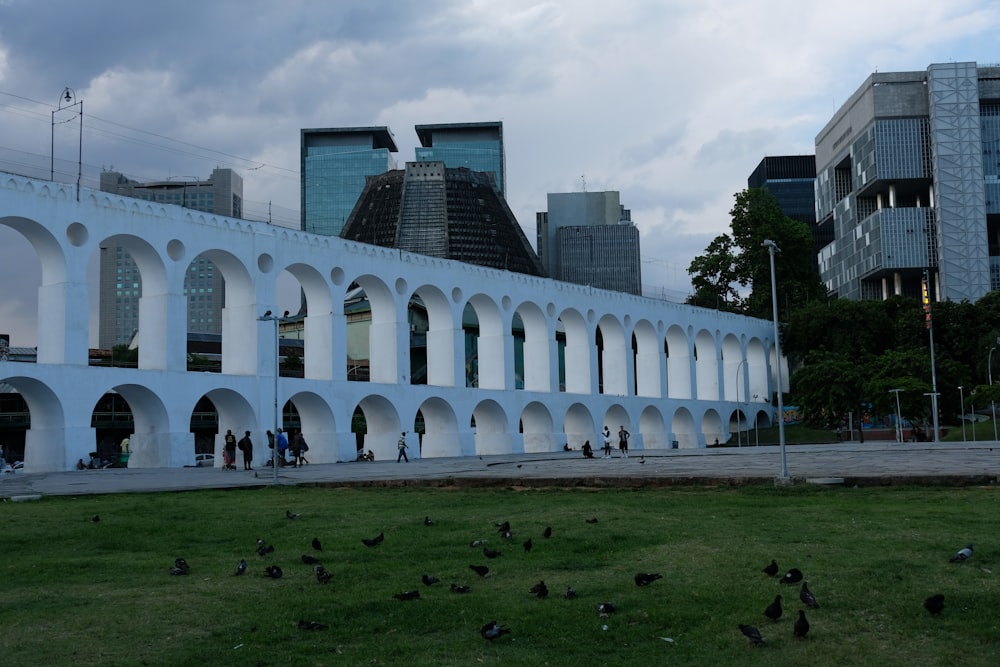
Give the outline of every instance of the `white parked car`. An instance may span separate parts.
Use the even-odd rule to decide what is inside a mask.
[[[196,467],[213,467],[215,458],[213,453],[201,453],[196,455]]]

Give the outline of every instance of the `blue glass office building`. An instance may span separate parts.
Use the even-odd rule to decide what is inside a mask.
[[[421,145],[415,149],[417,162],[441,161],[449,168],[466,168],[473,171],[491,173],[494,178],[497,189],[504,198],[506,180],[502,122],[468,123],[420,125],[414,126]]]
[[[833,240],[821,249],[818,260],[821,276],[831,294],[852,299],[882,299],[896,294],[919,297],[924,271],[930,274],[932,299],[974,301],[1000,286],[1000,133],[1000,67],[960,62],[929,65],[926,71],[873,73],[826,125],[816,138],[816,206],[818,227],[829,230]]]
[[[379,175],[396,168],[393,155],[398,150],[389,127],[350,127],[346,128],[302,129],[300,145],[301,211],[301,230],[313,233],[334,236],[339,235],[365,186],[367,176]]]

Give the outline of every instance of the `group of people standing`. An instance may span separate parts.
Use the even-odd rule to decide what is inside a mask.
[[[310,449],[301,432],[297,432],[290,443],[288,437],[282,428],[278,428],[276,438],[270,429],[266,433],[269,448],[273,453],[277,445],[277,463],[280,468],[289,465],[294,467],[309,463],[304,454]],[[227,430],[224,441],[223,453],[224,459],[224,470],[236,470],[236,452],[238,448],[243,457],[244,470],[253,470],[253,445],[250,431],[245,431],[244,437],[238,440],[231,430]],[[265,466],[273,466],[272,460],[268,460]],[[290,451],[291,459],[287,458]]]
[[[618,434],[619,447],[620,455],[624,458],[628,458],[628,443],[630,436],[630,432],[621,424]],[[612,458],[612,435],[608,426],[605,425],[603,431],[603,454],[602,458]],[[582,452],[585,458],[594,458],[594,454],[589,440],[587,440],[582,447]],[[570,449],[568,444],[563,448],[568,451]]]

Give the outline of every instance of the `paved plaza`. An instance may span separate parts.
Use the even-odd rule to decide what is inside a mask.
[[[547,453],[419,459],[404,464],[389,461],[312,464],[297,468],[279,468],[278,483],[293,485],[334,486],[568,486],[614,487],[663,486],[682,484],[724,485],[773,482],[781,473],[780,449],[776,445],[759,447],[634,451],[630,458],[584,459],[579,451]],[[937,443],[874,442],[786,446],[788,473],[795,483],[874,484],[996,484],[1000,473],[1000,442]],[[0,498],[20,500],[45,496],[179,491],[213,488],[263,487],[274,483],[273,469],[264,467],[251,471],[191,467],[94,470],[0,475]]]

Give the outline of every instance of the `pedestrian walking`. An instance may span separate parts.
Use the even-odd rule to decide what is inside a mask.
[[[612,438],[611,433],[608,426],[605,424],[603,434],[603,444],[604,442],[603,451],[604,451],[603,458],[612,458]]]
[[[618,433],[619,441],[619,448],[624,458],[628,458],[628,443],[630,436],[629,431],[625,429],[624,425],[621,425]]]
[[[406,433],[407,432],[403,431],[398,441],[397,446],[399,453],[397,457],[397,463],[402,459],[406,462],[408,462],[408,457],[406,453],[407,446],[406,439]]]
[[[289,444],[287,436],[281,428],[278,428],[276,436],[277,456],[279,467],[283,467],[287,464],[286,453],[289,447]]]
[[[245,432],[245,436],[238,441],[237,446],[243,454],[244,470],[252,470],[253,450],[253,445],[250,437],[251,433],[249,430]]]
[[[299,431],[295,439],[295,445],[294,452],[296,459],[296,465],[299,466],[309,463],[304,454],[309,451],[309,447],[301,431]]]

